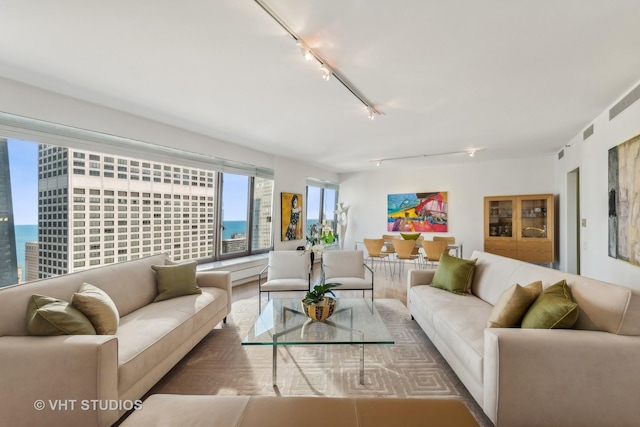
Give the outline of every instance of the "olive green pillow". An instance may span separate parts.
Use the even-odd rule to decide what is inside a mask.
[[[571,291],[565,280],[562,280],[544,290],[529,309],[522,320],[521,328],[539,328],[543,329],[562,328],[572,328],[577,320],[579,313],[578,304],[573,302]]]
[[[157,302],[181,296],[195,294],[201,294],[202,292],[196,281],[196,273],[197,261],[187,262],[187,263],[171,265],[154,265],[151,267],[155,272],[158,291],[158,295],[153,302]]]
[[[29,300],[27,310],[27,326],[28,332],[32,335],[44,336],[59,335],[96,335],[96,332],[90,320],[81,312],[65,301],[43,295],[33,294]]]
[[[542,281],[537,281],[523,287],[518,284],[511,286],[504,291],[492,309],[487,324],[487,328],[504,328],[519,327],[523,318],[530,307],[542,292]]]
[[[432,280],[431,286],[452,292],[458,294],[464,294],[470,286],[475,268],[476,260],[467,260],[449,255],[446,251],[442,253],[437,269]]]
[[[81,287],[79,291],[72,296],[71,303],[74,307],[81,311],[92,323],[98,335],[112,335],[116,334],[119,324],[119,313],[115,304],[108,294],[99,288],[85,282]]]

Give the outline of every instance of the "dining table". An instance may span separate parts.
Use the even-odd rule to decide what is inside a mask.
[[[449,251],[454,250],[455,252],[455,256],[462,259],[463,253],[463,242],[454,242],[456,243],[451,243],[446,246]],[[363,241],[356,241],[354,247],[355,250],[359,250],[359,245],[365,246]],[[386,247],[393,248],[393,242],[385,242],[384,245]],[[421,248],[422,246],[420,241],[416,241],[416,248]]]

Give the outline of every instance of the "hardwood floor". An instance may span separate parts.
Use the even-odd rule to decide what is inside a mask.
[[[387,271],[385,272],[385,266],[380,266],[379,262],[376,262],[374,272],[374,298],[381,298],[399,299],[405,306],[407,298],[406,280],[408,268],[409,269],[414,267],[410,265],[406,265],[401,275],[395,274],[393,276]],[[234,286],[232,292],[233,302],[257,296],[257,280],[245,284]],[[320,274],[320,265],[316,263],[312,271],[312,285],[318,282]],[[343,291],[336,294],[339,297],[353,297],[362,295],[361,291]],[[285,293],[277,293],[281,297],[290,297],[303,296],[301,292]],[[396,273],[400,269],[396,266]]]

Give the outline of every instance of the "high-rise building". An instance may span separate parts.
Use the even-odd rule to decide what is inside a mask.
[[[8,144],[6,139],[0,139],[0,287],[6,286],[18,283],[16,246],[15,239],[15,230],[9,165],[8,148]]]
[[[38,226],[39,240],[39,277],[43,278],[98,266],[135,259],[157,253],[167,253],[175,260],[207,257],[211,255],[213,246],[215,185],[212,171],[138,159],[40,144],[38,152],[39,164],[39,222]]]
[[[274,181],[272,179],[256,178],[254,189],[254,200],[253,219],[252,223],[254,228],[252,234],[252,248],[257,249],[257,248],[264,249],[272,246],[272,230],[273,194]]]
[[[38,242],[25,242],[25,281],[33,281],[38,279]]]

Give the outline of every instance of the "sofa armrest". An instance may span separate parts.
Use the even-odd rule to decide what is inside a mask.
[[[483,410],[496,425],[547,426],[577,425],[582,426],[599,426],[606,425],[629,426],[638,424],[637,389],[640,376],[640,336],[622,336],[600,331],[523,329],[485,329],[484,340],[484,382]]]
[[[119,419],[118,409],[102,411],[93,409],[91,401],[118,400],[118,341],[114,335],[67,335],[47,337],[19,336],[0,336],[0,417],[6,425],[80,425],[110,426]],[[43,406],[36,408],[41,401]]]
[[[436,270],[428,269],[413,269],[408,271],[407,280],[407,289],[417,285],[427,285],[431,284],[434,275]]]
[[[231,273],[228,271],[198,271],[196,275],[197,284],[201,287],[215,287],[226,291],[227,295],[227,314],[231,313],[232,299],[232,286]]]

